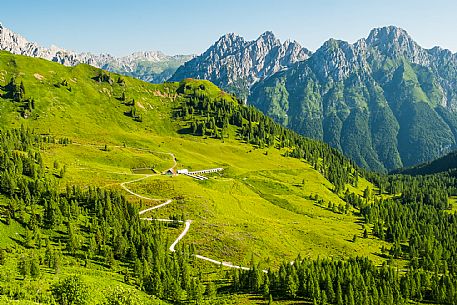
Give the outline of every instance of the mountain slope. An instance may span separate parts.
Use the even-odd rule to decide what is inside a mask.
[[[311,303],[321,294],[323,302],[363,304],[372,301],[381,304],[406,304],[412,301],[439,304],[455,304],[455,295],[443,293],[457,287],[455,279],[457,226],[454,215],[449,215],[449,196],[455,196],[455,178],[446,176],[414,177],[363,173],[379,184],[379,189],[359,175],[358,168],[338,151],[321,142],[305,138],[273,121],[251,106],[247,106],[209,81],[188,79],[178,83],[152,84],[100,70],[85,64],[68,67],[44,60],[0,52],[0,277],[1,303],[32,304],[66,304],[66,299],[76,294],[82,304],[127,303],[131,304],[200,303],[206,289],[204,304],[258,304],[260,295],[270,291],[278,303],[302,302]],[[200,169],[224,168],[202,180],[184,175],[165,175],[173,169]],[[409,285],[417,285],[414,294]],[[232,267],[247,266],[241,270]]]
[[[234,34],[228,34],[221,37],[218,41],[202,54],[187,62],[177,70],[170,80],[173,81],[179,81],[186,78],[207,79],[224,89],[236,94],[242,98],[246,98],[250,87],[256,82],[275,73],[309,57],[310,53],[308,50],[302,47],[296,42],[286,41],[282,43],[276,38],[272,32],[266,32],[257,39],[253,41],[246,41],[241,37]]]
[[[123,57],[115,57],[109,54],[105,54],[77,53],[54,46],[50,48],[45,48],[27,40],[27,39],[5,27],[0,22],[0,50],[8,51],[15,54],[41,58],[68,66],[75,66],[81,63],[87,64],[110,71],[134,77],[152,83],[161,83],[170,78],[177,68],[187,61],[193,58],[193,55],[182,55],[170,56],[157,51],[139,52]]]
[[[417,175],[430,175],[438,173],[447,172],[453,172],[454,176],[457,168],[457,152],[454,151],[446,155],[433,161],[418,165],[413,167],[400,169],[393,172],[394,174]]]
[[[362,39],[353,44],[330,39],[307,60],[257,83],[252,89],[249,102],[277,121],[307,136],[322,140],[339,149],[363,167],[381,171],[412,165],[439,157],[447,152],[456,145],[457,116],[455,112],[457,101],[455,94],[457,87],[457,57],[448,51],[437,48],[426,50],[417,45],[405,31],[394,27],[388,27],[373,30],[367,39]]]
[[[24,126],[34,130],[37,135],[50,135],[57,140],[55,144],[43,144],[43,162],[47,171],[59,177],[61,169],[65,167],[65,174],[55,182],[63,190],[69,185],[105,187],[122,191],[120,183],[136,179],[132,168],[153,168],[159,173],[171,167],[170,152],[177,156],[178,168],[199,169],[223,167],[222,176],[217,175],[206,181],[199,181],[186,176],[153,176],[128,186],[136,193],[152,198],[174,198],[176,202],[155,213],[156,218],[167,218],[171,215],[181,215],[193,220],[191,229],[183,242],[194,244],[200,255],[247,266],[253,254],[264,268],[278,264],[285,256],[292,260],[300,251],[312,257],[327,254],[342,257],[363,253],[377,261],[383,261],[374,254],[384,242],[368,239],[355,243],[349,242],[361,229],[357,216],[351,213],[357,208],[346,202],[341,193],[347,189],[361,196],[365,188],[375,188],[359,175],[351,162],[333,149],[322,143],[304,138],[280,126],[253,108],[240,105],[238,100],[207,81],[188,80],[178,83],[152,84],[110,73],[82,64],[75,67],[68,67],[42,60],[0,52],[0,127],[5,128]],[[128,200],[141,205],[153,205],[130,196]],[[192,125],[198,123],[197,134],[192,134]],[[170,239],[177,234],[173,230],[168,232]],[[334,208],[328,210],[329,201]]]

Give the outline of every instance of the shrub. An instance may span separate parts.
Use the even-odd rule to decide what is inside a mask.
[[[52,294],[58,304],[67,305],[84,305],[88,303],[89,297],[88,287],[80,277],[76,276],[68,276],[62,280],[52,286]]]

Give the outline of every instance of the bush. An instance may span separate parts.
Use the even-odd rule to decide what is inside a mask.
[[[68,276],[62,280],[52,286],[52,294],[58,304],[67,305],[84,305],[88,303],[89,297],[88,287],[80,277],[76,276]]]
[[[108,292],[107,300],[104,303],[104,305],[140,305],[141,303],[135,292],[125,288],[121,286],[116,286],[115,288]]]

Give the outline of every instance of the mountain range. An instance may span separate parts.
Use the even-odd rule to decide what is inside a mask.
[[[158,51],[136,52],[130,55],[122,57],[116,57],[109,54],[104,54],[78,53],[53,46],[46,48],[30,41],[0,24],[0,50],[8,51],[15,54],[42,58],[68,66],[74,66],[81,63],[87,64],[113,72],[119,73],[134,77],[152,83],[161,83],[170,78],[177,68],[187,61],[193,58],[193,55],[179,55],[171,56]]]
[[[188,77],[208,79],[229,91],[244,96],[248,93],[247,103],[253,105],[285,126],[309,137],[322,140],[339,149],[363,167],[378,171],[385,171],[429,161],[443,155],[456,147],[457,140],[457,56],[448,50],[437,47],[430,49],[421,48],[403,29],[392,26],[372,30],[368,37],[353,43],[332,39],[325,42],[316,52],[312,53],[295,43],[286,42],[282,44],[268,31],[255,41],[247,42],[235,35],[225,35],[205,52],[180,67],[171,80],[176,80]]]
[[[341,150],[360,165],[366,168],[381,171],[412,165],[437,158],[455,148],[457,136],[456,94],[457,90],[457,56],[449,51],[437,47],[428,50],[421,47],[403,30],[392,26],[372,30],[369,36],[352,44],[342,41],[331,39],[324,43],[308,60],[300,62],[286,71],[282,71],[252,86],[249,102],[279,122],[309,137],[320,139]]]
[[[414,168],[406,175],[388,175],[363,170],[338,150],[318,140],[309,139],[281,125],[299,122],[316,133],[311,136],[325,138],[331,130],[345,152],[362,158],[396,155],[403,162],[404,139],[419,139],[426,149],[440,147],[441,152],[453,147],[454,121],[453,56],[449,51],[421,49],[401,28],[382,28],[354,44],[332,40],[306,59],[290,61],[280,52],[246,43],[247,48],[264,55],[245,54],[261,66],[246,63],[247,89],[252,101],[258,101],[278,122],[207,80],[190,79],[154,84],[84,64],[69,67],[51,60],[70,56],[11,39],[9,46],[50,60],[0,52],[0,304],[122,304],[133,305],[192,304],[288,304],[457,304],[457,198],[457,153]],[[271,33],[265,33],[259,46],[275,39]],[[448,61],[438,59],[437,51],[450,55]],[[216,61],[212,67],[230,70]],[[378,169],[385,172],[386,167],[378,160]]]
[[[207,79],[224,89],[234,93],[245,100],[249,94],[249,90],[252,85],[258,81],[272,75],[277,72],[288,68],[300,61],[307,59],[312,53],[295,42],[288,41],[282,42],[276,38],[272,32],[268,31],[261,35],[255,40],[246,42],[244,38],[232,33],[223,36],[206,51],[202,54],[185,63],[183,66],[179,67],[170,80],[177,81],[187,78]]]
[[[158,52],[139,52],[119,59],[107,54],[96,55],[70,52],[56,47],[43,48],[0,26],[0,49],[23,55],[43,58],[69,66],[84,63],[151,82],[178,81],[186,78],[207,79],[229,92],[234,93],[248,104],[253,105],[278,122],[306,136],[325,141],[342,152],[364,168],[384,172],[403,167],[408,167],[440,157],[457,147],[457,56],[448,50],[437,47],[430,49],[422,48],[405,30],[392,26],[373,29],[367,38],[363,38],[352,44],[341,40],[329,39],[314,54],[294,41],[281,42],[272,32],[266,32],[251,42],[235,34],[224,35],[199,56],[168,56]]]

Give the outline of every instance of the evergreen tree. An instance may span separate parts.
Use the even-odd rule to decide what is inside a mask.
[[[30,261],[30,273],[31,277],[35,279],[38,277],[39,277],[41,271],[40,270],[40,266],[38,260],[35,256],[33,256]]]
[[[287,279],[287,293],[291,298],[295,298],[297,296],[298,286],[293,275],[289,275]]]
[[[206,295],[207,295],[209,299],[215,299],[217,295],[217,290],[216,286],[214,282],[211,281],[207,284],[206,289]]]
[[[18,263],[18,270],[20,275],[24,278],[25,278],[30,275],[31,271],[31,267],[30,260],[24,255],[22,255]]]
[[[4,250],[0,248],[0,265],[4,265],[6,261],[6,254]]]

